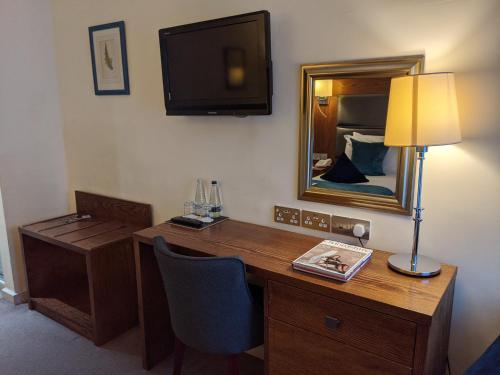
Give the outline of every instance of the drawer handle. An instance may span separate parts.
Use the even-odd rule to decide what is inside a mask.
[[[325,326],[329,329],[334,330],[338,328],[341,322],[341,320],[331,316],[326,316],[325,319]]]

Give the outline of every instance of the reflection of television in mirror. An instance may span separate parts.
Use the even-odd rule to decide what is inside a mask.
[[[385,125],[386,121],[388,104],[388,95],[380,94],[370,94],[361,95],[339,95],[338,106],[337,110],[338,114],[337,126],[347,127],[349,126],[362,127],[376,129],[385,129]]]
[[[270,36],[270,13],[265,11],[246,14],[162,29],[159,32],[165,102],[167,115],[233,115],[237,116],[254,115],[266,115],[271,113],[272,76]]]

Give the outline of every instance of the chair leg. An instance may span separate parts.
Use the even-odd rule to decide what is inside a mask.
[[[177,337],[175,338],[174,353],[173,375],[181,375],[183,360],[185,349],[185,345],[186,344],[182,343]]]
[[[239,355],[237,354],[233,354],[228,356],[228,375],[239,375]]]

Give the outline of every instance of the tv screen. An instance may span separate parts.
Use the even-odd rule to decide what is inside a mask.
[[[266,11],[252,13],[162,29],[159,32],[165,102],[167,115],[233,115],[237,116],[254,115],[265,115],[271,113],[272,79],[270,36],[270,14]]]

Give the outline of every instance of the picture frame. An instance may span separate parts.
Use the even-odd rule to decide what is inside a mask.
[[[89,37],[94,87],[95,95],[130,95],[125,31],[125,21],[118,21],[89,27]]]

